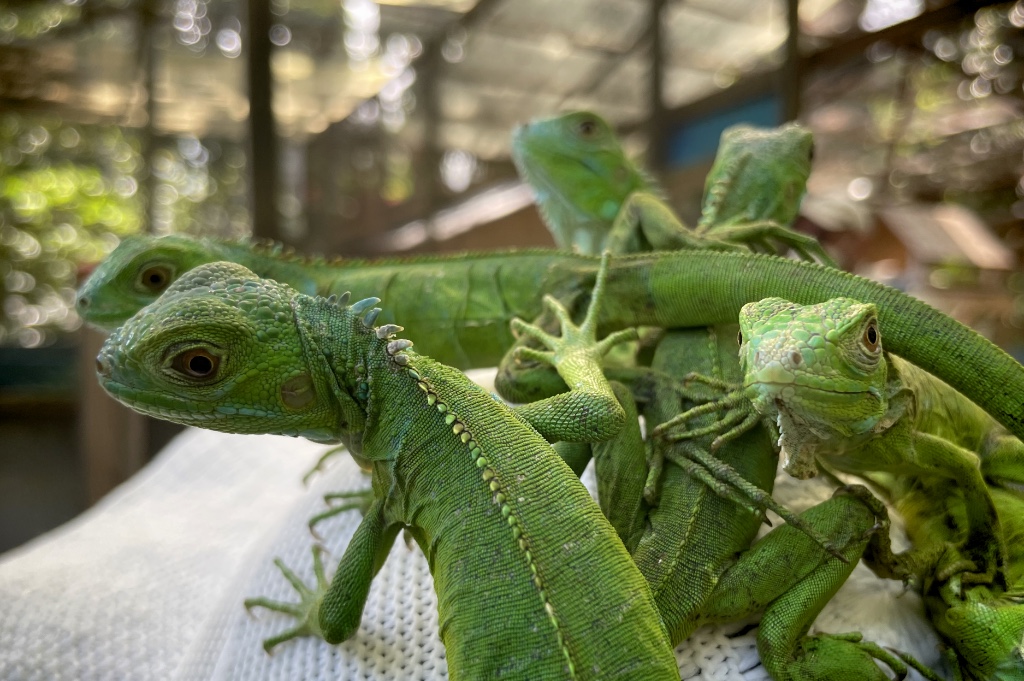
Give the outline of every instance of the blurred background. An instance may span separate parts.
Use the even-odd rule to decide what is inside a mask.
[[[135,232],[269,237],[312,252],[360,256],[553,244],[509,160],[509,134],[515,124],[568,109],[591,108],[614,123],[635,155],[660,179],[678,212],[692,224],[721,129],[741,121],[767,127],[798,118],[816,134],[816,158],[798,227],[819,237],[848,269],[909,291],[966,322],[1021,359],[1024,352],[1024,146],[1024,1],[1001,3],[929,0],[145,0],[43,0],[0,3],[0,552],[72,517],[143,465],[175,431],[174,427],[130,413],[101,393],[92,372],[101,335],[82,327],[73,307],[75,286],[121,237]]]

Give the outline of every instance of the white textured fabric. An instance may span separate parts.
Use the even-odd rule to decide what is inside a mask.
[[[357,635],[337,647],[307,637],[282,644],[270,657],[262,651],[261,640],[290,626],[288,617],[262,610],[247,615],[241,601],[252,595],[295,601],[292,589],[271,561],[278,555],[303,579],[312,584],[311,543],[305,521],[321,509],[323,492],[362,488],[369,483],[347,455],[338,456],[308,490],[299,480],[326,448],[305,441],[271,436],[242,436],[190,430],[177,437],[148,467],[76,520],[0,558],[0,678],[4,681],[158,681],[175,680],[276,681],[375,679],[447,679],[444,650],[437,633],[436,599],[424,555],[399,539],[373,585]],[[860,566],[818,619],[813,630],[833,632],[862,631],[869,640],[912,653],[927,664],[938,665],[937,641],[924,618],[919,597],[894,582],[880,580]],[[676,650],[683,679],[751,681],[767,678],[755,651],[756,629],[749,622],[700,629]],[[817,481],[796,481],[781,474],[777,489],[778,499],[798,511],[828,497],[832,489]],[[329,575],[361,518],[353,510],[326,521],[318,527],[331,554],[326,559]]]

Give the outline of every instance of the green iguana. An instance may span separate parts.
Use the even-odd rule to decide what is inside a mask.
[[[730,342],[736,335],[736,325],[703,329],[671,329],[658,338],[650,368],[605,371],[610,376],[625,376],[624,384],[612,383],[627,416],[627,427],[612,441],[558,448],[577,472],[593,452],[599,502],[649,583],[673,644],[687,638],[700,624],[765,612],[757,642],[764,666],[775,679],[886,678],[872,658],[886,661],[899,674],[907,672],[903,661],[849,635],[805,636],[810,624],[850,573],[875,526],[888,527],[883,507],[865,494],[860,496],[863,506],[849,498],[830,501],[801,517],[784,517],[825,544],[833,540],[843,543],[834,556],[803,546],[799,565],[789,553],[797,541],[792,526],[772,532],[749,551],[762,517],[726,496],[721,484],[692,465],[662,469],[663,494],[650,506],[643,499],[648,457],[635,417],[639,410],[650,429],[694,405],[692,392],[681,389],[683,376],[696,371],[734,380],[742,375]],[[809,170],[811,134],[796,124],[762,132],[747,128],[727,130],[707,185],[701,232],[689,231],[663,202],[647,190],[651,185],[629,161],[605,121],[588,112],[576,112],[534,122],[517,130],[513,138],[514,157],[521,176],[533,185],[545,221],[558,243],[582,251],[609,246],[615,253],[669,243],[668,236],[681,235],[673,244],[686,248],[718,248],[712,234],[751,224],[793,220]],[[728,444],[719,452],[763,498],[770,498],[777,462],[774,444],[762,428]],[[520,383],[538,381],[534,370],[504,361],[498,388],[514,399],[548,387],[524,389]],[[763,568],[765,561],[788,565],[784,574]],[[874,541],[888,541],[887,532],[880,531]],[[737,583],[744,586],[741,597],[735,594]],[[659,240],[649,237],[653,223]]]
[[[1002,577],[1001,569],[1005,556],[996,514],[978,459],[1024,461],[1024,445],[975,404],[931,374],[883,350],[883,327],[876,306],[841,297],[814,305],[800,305],[775,297],[744,305],[740,315],[740,354],[745,373],[741,387],[723,398],[733,417],[722,422],[719,442],[725,442],[743,429],[748,420],[738,415],[753,410],[776,428],[788,473],[801,479],[817,474],[819,462],[830,469],[863,476],[877,471],[899,477],[954,480],[963,495],[968,523],[962,559],[949,561],[938,577],[942,580],[959,573],[964,583],[989,583]]]
[[[372,465],[374,498],[328,586],[318,551],[313,551],[317,585],[311,590],[281,565],[302,599],[296,605],[251,598],[247,606],[262,606],[295,616],[298,625],[265,643],[267,648],[299,635],[314,635],[336,644],[356,631],[370,584],[400,530],[407,527],[428,558],[438,597],[440,630],[452,679],[679,679],[676,663],[647,586],[614,532],[585,489],[539,434],[575,441],[608,438],[622,426],[623,417],[597,362],[608,347],[632,335],[624,331],[597,343],[595,311],[605,279],[599,275],[590,311],[580,329],[568,323],[560,340],[521,324],[520,329],[542,339],[551,350],[533,355],[554,363],[574,389],[542,405],[518,412],[506,407],[457,371],[410,350],[397,325],[374,326],[376,297],[354,303],[307,296],[230,263],[215,263],[193,269],[109,338],[97,359],[100,383],[112,396],[138,411],[176,422],[230,432],[298,435],[319,441],[344,441],[353,453]]]
[[[767,250],[771,247],[767,240],[773,238],[793,248],[807,260],[812,253],[826,263],[831,262],[812,237],[795,232],[789,227],[797,217],[809,174],[814,152],[813,135],[799,123],[788,123],[777,128],[763,129],[745,125],[735,125],[723,131],[714,163],[706,178],[701,215],[695,230],[696,235],[748,242]]]
[[[599,265],[598,257],[542,250],[439,257],[435,256],[354,263],[314,261],[270,253],[258,246],[175,237],[139,237],[125,239],[83,285],[79,302],[89,320],[104,320],[107,325],[121,323],[160,293],[142,293],[136,285],[151,263],[170,266],[171,280],[209,258],[224,257],[219,244],[244,252],[231,259],[250,260],[254,272],[300,288],[314,286],[321,295],[351,290],[356,297],[385,292],[394,303],[379,321],[408,320],[415,343],[458,367],[494,366],[515,340],[507,326],[513,316],[534,319],[540,314],[542,291],[570,304],[573,312],[585,304]],[[841,295],[878,305],[880,323],[887,329],[887,350],[929,370],[980,405],[1015,434],[1024,437],[1024,367],[981,335],[916,299],[890,287],[827,267],[760,254],[707,251],[676,251],[613,257],[609,269],[606,304],[600,312],[601,332],[637,326],[681,328],[734,322],[743,304],[774,295],[810,305]]]

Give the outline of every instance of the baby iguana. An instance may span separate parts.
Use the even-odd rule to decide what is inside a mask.
[[[216,263],[193,269],[109,338],[97,359],[100,382],[111,395],[134,409],[171,421],[229,432],[297,435],[324,442],[342,440],[363,460],[372,462],[374,498],[328,586],[318,552],[313,552],[317,585],[309,589],[281,565],[302,599],[293,605],[252,598],[248,603],[286,612],[299,620],[294,628],[265,642],[267,648],[299,635],[319,636],[335,644],[356,632],[372,578],[384,561],[399,530],[407,527],[428,558],[438,596],[440,630],[452,679],[679,679],[677,666],[647,586],[608,522],[570,469],[564,465],[541,435],[572,441],[608,438],[622,426],[623,416],[599,368],[598,359],[612,345],[635,334],[622,332],[595,342],[596,312],[607,270],[601,270],[586,321],[577,329],[554,302],[555,313],[567,323],[560,339],[520,323],[520,330],[543,340],[550,350],[536,355],[554,363],[574,390],[518,413],[500,403],[459,372],[410,350],[396,325],[373,326],[379,314],[376,297],[355,303],[305,296],[232,263]]]
[[[809,305],[840,295],[876,304],[887,333],[887,350],[931,371],[991,413],[1018,436],[1024,436],[1024,366],[977,333],[918,300],[892,288],[828,267],[752,253],[727,253],[705,250],[614,256],[609,268],[607,303],[599,313],[602,331],[639,326],[677,328],[734,322],[743,304],[775,295]],[[311,262],[244,244],[236,246],[255,261],[253,272],[298,287],[313,286],[321,296],[350,290],[358,297],[386,291],[393,308],[381,313],[381,324],[399,318],[409,323],[413,341],[459,367],[494,366],[515,340],[507,327],[512,316],[533,319],[541,313],[542,292],[574,303],[574,312],[587,301],[600,262],[597,257],[546,250],[350,262]],[[104,310],[107,325],[122,323],[144,305],[134,299],[154,301],[159,292],[141,293],[137,284],[151,262],[169,266],[172,280],[204,260],[216,242],[178,237],[136,237],[125,240],[82,286],[86,312]]]
[[[990,583],[999,576],[1005,552],[999,532],[997,516],[979,466],[979,458],[1024,460],[1024,445],[975,404],[931,374],[882,349],[883,328],[877,306],[842,297],[805,307],[776,297],[745,305],[740,313],[740,354],[745,373],[743,387],[722,399],[731,409],[732,420],[721,423],[720,444],[746,428],[752,410],[777,428],[786,470],[796,478],[815,476],[819,461],[831,469],[858,475],[882,472],[900,476],[954,480],[964,495],[968,525],[962,560],[950,562],[940,580],[961,572],[964,583]]]
[[[716,162],[707,179],[702,218],[696,229],[686,228],[668,205],[653,181],[630,161],[610,126],[597,114],[582,111],[531,122],[513,132],[512,155],[520,174],[534,190],[541,211],[559,247],[595,254],[607,248],[614,253],[677,249],[745,250],[750,245],[771,249],[776,242],[783,251],[791,247],[805,259],[833,263],[814,238],[795,232],[787,226],[796,216],[809,172],[813,144],[810,133],[796,125],[765,131],[737,125],[724,133]],[[745,165],[752,163],[765,172],[749,172]]]

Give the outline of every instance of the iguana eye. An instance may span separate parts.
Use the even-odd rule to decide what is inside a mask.
[[[596,134],[598,130],[598,125],[596,121],[592,119],[587,118],[580,121],[577,125],[577,129],[581,136],[586,137],[590,137]]]
[[[872,319],[868,324],[864,331],[862,338],[862,341],[866,349],[871,352],[878,352],[880,336],[877,327],[877,322]]]
[[[170,268],[165,265],[151,265],[143,270],[139,277],[139,283],[144,289],[154,293],[161,293],[169,284],[172,277],[172,272]]]
[[[194,348],[176,355],[171,362],[171,367],[176,371],[187,376],[200,379],[209,378],[215,374],[219,366],[220,361],[219,357],[202,348]]]

